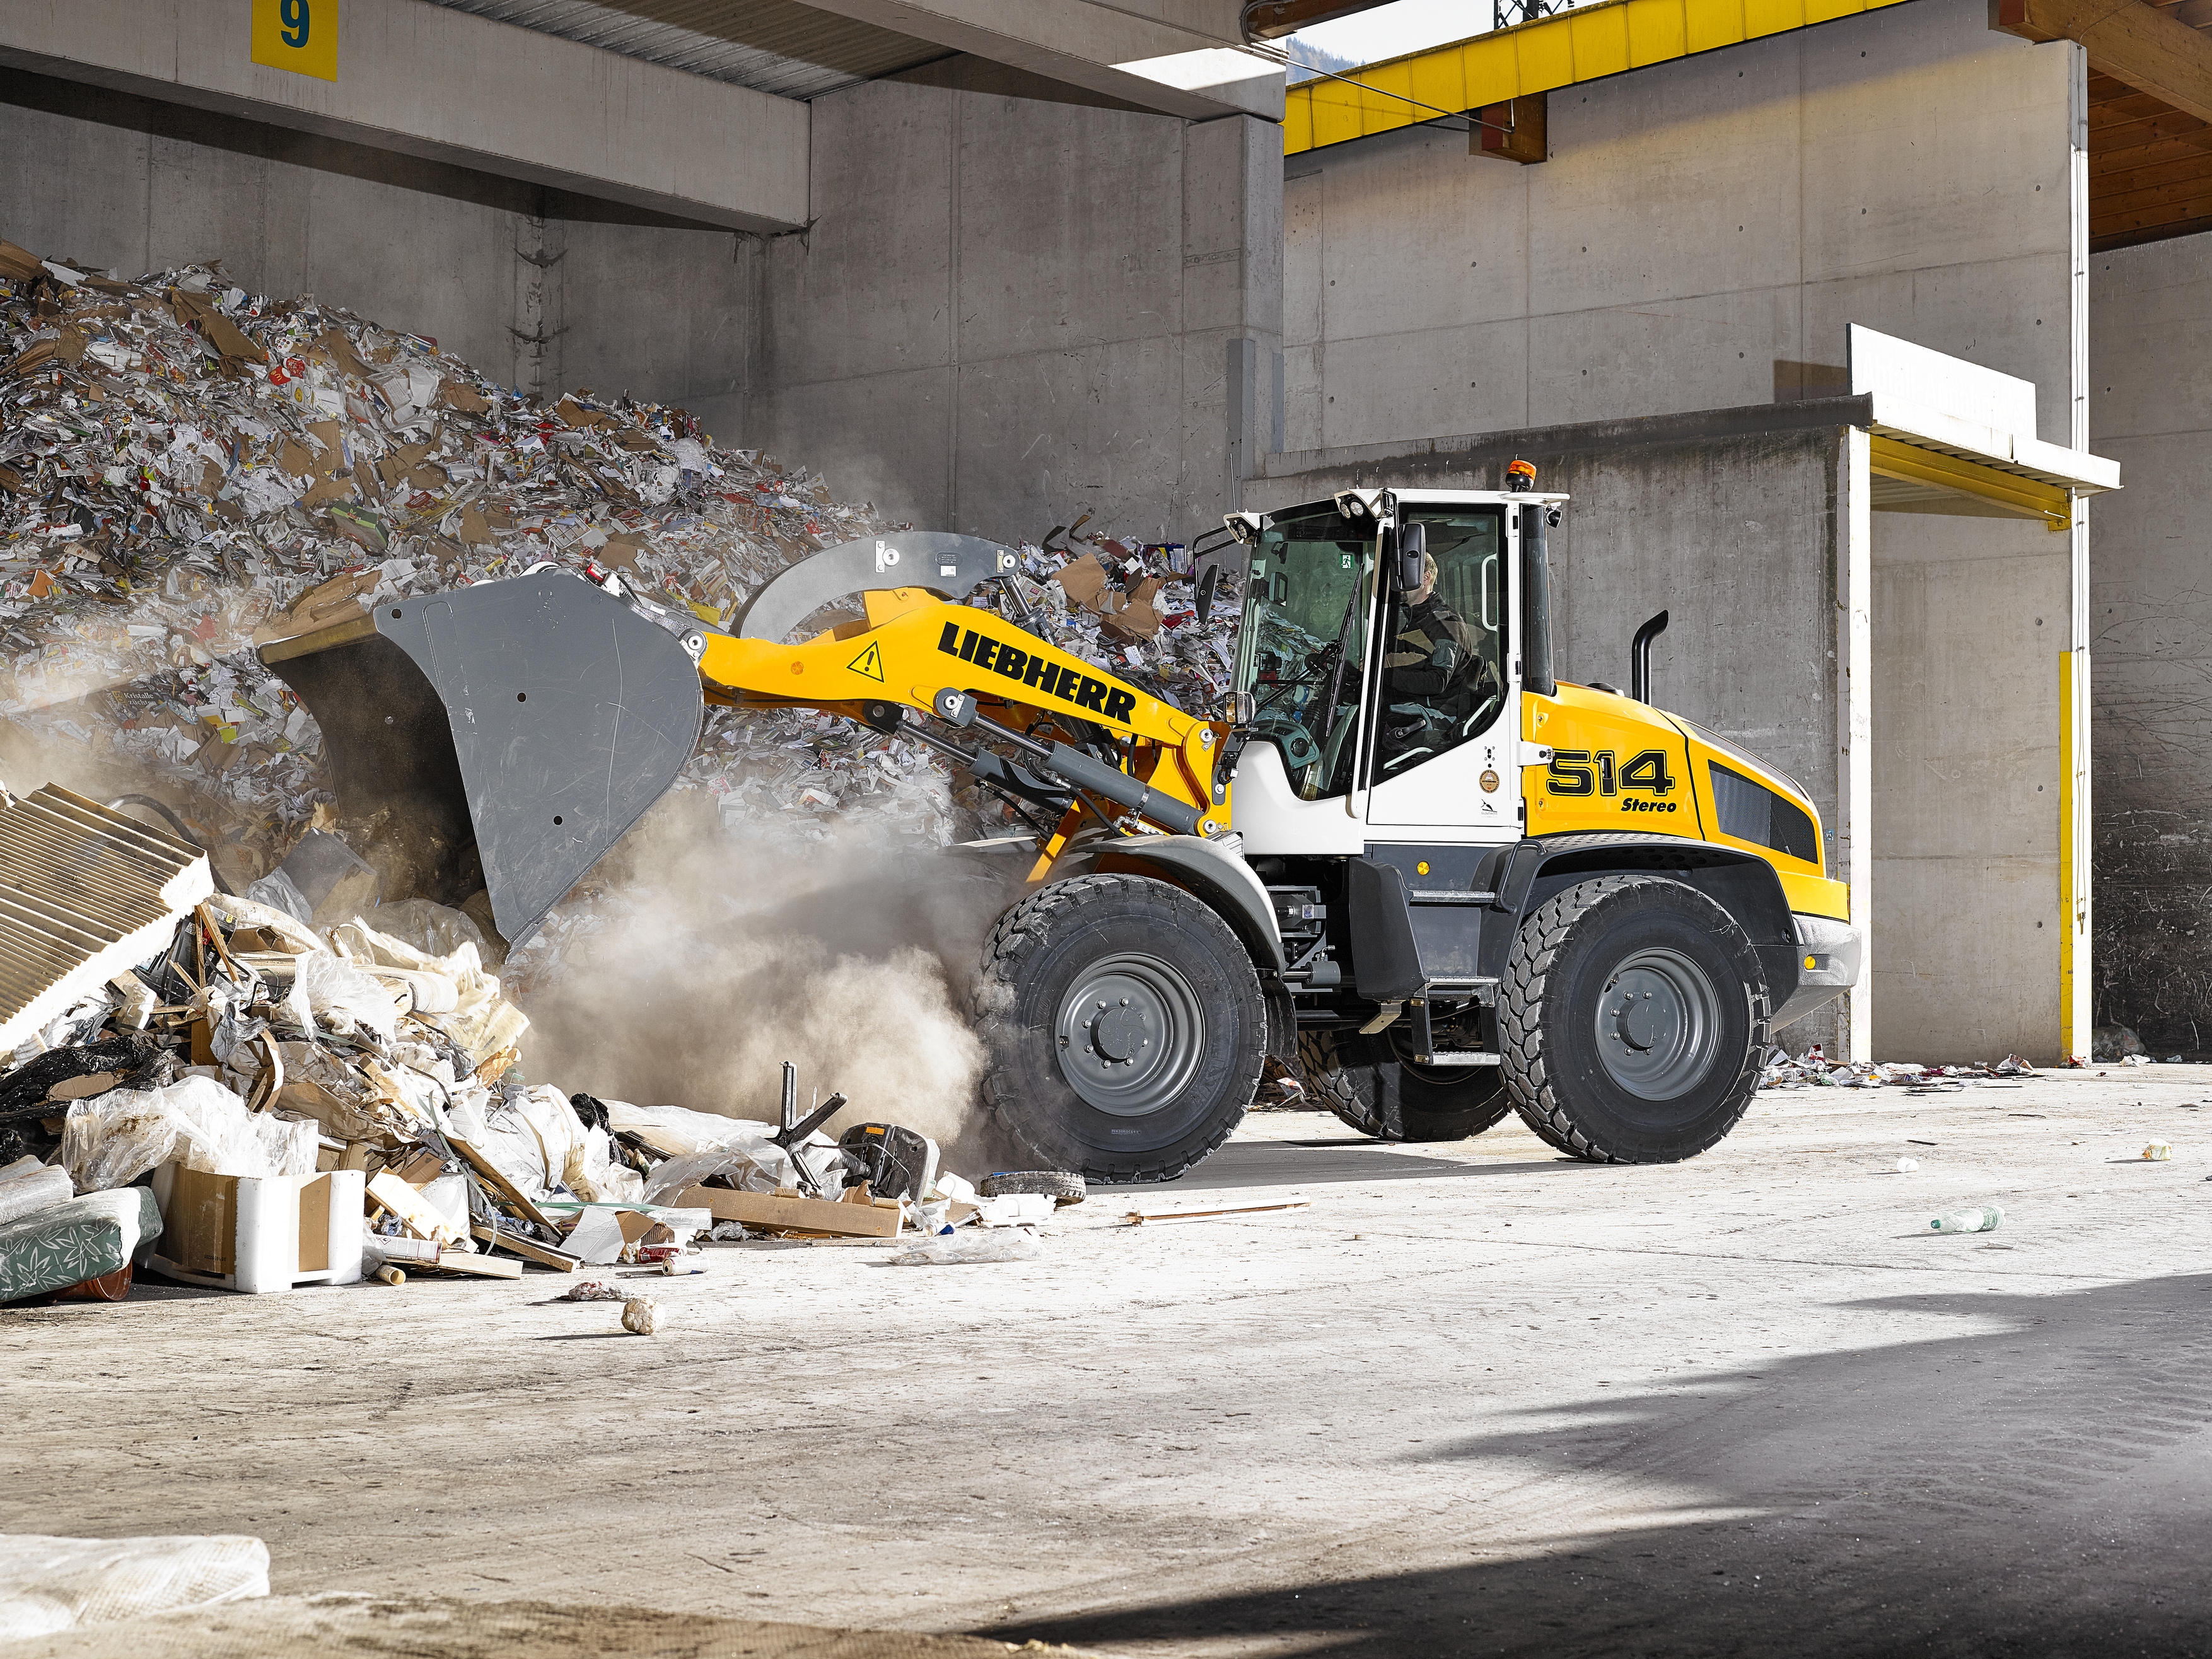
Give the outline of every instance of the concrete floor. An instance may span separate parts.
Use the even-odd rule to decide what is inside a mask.
[[[126,1304],[0,1313],[0,1532],[252,1532],[269,1541],[278,1596],[343,1591],[995,1636],[1120,1655],[2212,1652],[2210,1263],[2212,1069],[2157,1066],[1915,1095],[1901,1090],[1770,1092],[1714,1153],[1673,1168],[1590,1168],[1559,1160],[1515,1124],[1449,1148],[1351,1146],[1334,1119],[1269,1113],[1176,1187],[1095,1194],[1033,1263],[907,1270],[875,1247],[729,1246],[701,1278],[653,1282],[674,1315],[658,1339],[621,1337],[613,1305],[550,1302],[567,1281],[535,1272],[519,1284],[416,1282],[258,1299],[142,1288]],[[1305,1199],[1310,1209],[1165,1227],[1111,1225],[1134,1199],[1153,1207]],[[1988,1200],[2008,1211],[1994,1236],[1931,1237],[1937,1209]],[[2138,1159],[2151,1137],[2174,1143],[2172,1163]]]

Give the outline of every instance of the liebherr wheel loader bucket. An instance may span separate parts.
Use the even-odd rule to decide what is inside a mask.
[[[366,617],[263,647],[261,659],[296,691],[320,726],[342,814],[369,821],[389,808],[380,840],[394,852],[386,869],[386,900],[416,895],[458,907],[479,889],[487,892],[498,929],[511,945],[527,939],[548,912],[678,777],[698,741],[704,702],[694,653],[681,637],[578,576],[545,570],[378,607]]]

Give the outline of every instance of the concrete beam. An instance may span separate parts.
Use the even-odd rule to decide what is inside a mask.
[[[1284,76],[1279,65],[1240,51],[1237,0],[1133,0],[1127,5],[1101,5],[1091,0],[806,0],[814,8],[1112,96],[1139,108],[1201,121],[1240,112],[1279,122],[1285,105]]]
[[[799,103],[416,0],[343,0],[333,80],[252,61],[252,0],[13,0],[0,8],[0,64],[509,177],[737,229],[777,230],[804,225],[807,214],[809,110]]]
[[[2141,0],[1992,0],[1991,27],[2030,40],[2073,40],[2086,46],[2092,67],[2199,119],[2212,122],[2212,38]]]

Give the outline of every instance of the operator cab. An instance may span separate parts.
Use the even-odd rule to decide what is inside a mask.
[[[1233,520],[1249,562],[1236,679],[1245,737],[1237,770],[1236,823],[1255,850],[1358,854],[1371,825],[1419,829],[1425,837],[1490,846],[1520,837],[1519,700],[1527,653],[1521,643],[1531,589],[1522,554],[1565,497],[1510,492],[1349,490],[1327,501]]]

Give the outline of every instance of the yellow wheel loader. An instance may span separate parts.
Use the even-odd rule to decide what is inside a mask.
[[[1565,506],[1518,463],[1508,491],[1356,490],[1273,514],[1232,514],[1204,562],[1242,562],[1244,605],[1230,707],[1196,714],[1168,705],[1020,626],[1013,554],[974,537],[903,532],[824,550],[772,580],[726,634],[625,591],[616,576],[552,568],[378,608],[369,617],[263,648],[321,723],[343,811],[407,830],[399,888],[456,905],[484,892],[504,937],[518,944],[677,777],[696,746],[706,704],[820,708],[923,739],[1043,824],[1026,889],[990,933],[975,1000],[990,1109],[1039,1163],[1111,1182],[1170,1180],[1221,1143],[1249,1106],[1271,1052],[1356,1127],[1392,1139],[1456,1139],[1516,1110],[1551,1145],[1591,1161],[1671,1162],[1714,1145],[1746,1111],[1773,1030],[1849,988],[1860,957],[1844,885],[1826,878],[1816,809],[1790,778],[1719,737],[1648,706],[1649,624],[1636,641],[1633,696],[1553,679],[1545,540]],[[781,642],[819,606],[857,596],[866,617],[792,645]]]

